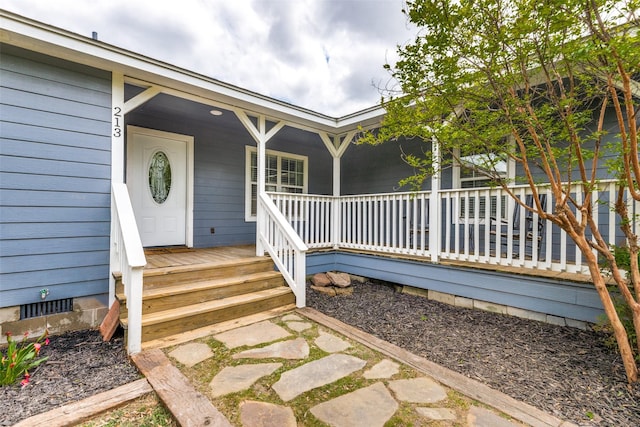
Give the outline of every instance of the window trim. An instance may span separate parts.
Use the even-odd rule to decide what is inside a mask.
[[[247,145],[245,148],[245,222],[255,222],[257,218],[251,213],[252,199],[252,184],[254,184],[251,179],[251,157],[253,153],[257,153],[257,147]],[[273,150],[266,150],[266,155],[276,156],[278,160],[277,163],[278,171],[277,178],[278,182],[276,185],[278,188],[277,192],[283,186],[280,181],[281,158],[286,158],[296,160],[301,160],[303,163],[303,182],[302,193],[305,194],[308,192],[308,183],[309,165],[308,156]]]

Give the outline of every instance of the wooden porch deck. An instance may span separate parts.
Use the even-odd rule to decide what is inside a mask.
[[[147,264],[144,270],[151,270],[155,269],[188,265],[205,264],[210,264],[247,258],[255,257],[255,245],[239,245],[237,246],[231,246],[193,249],[184,247],[150,248],[145,248],[145,255],[147,260]]]

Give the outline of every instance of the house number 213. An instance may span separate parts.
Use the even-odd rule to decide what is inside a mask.
[[[121,123],[122,115],[122,111],[121,107],[114,107],[113,120],[113,136],[116,137],[121,137],[122,135],[122,127]]]

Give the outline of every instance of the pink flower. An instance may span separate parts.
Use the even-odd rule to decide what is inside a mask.
[[[46,338],[44,343],[45,345],[49,345],[50,341],[49,338]]]
[[[29,377],[25,377],[20,383],[21,386],[24,387],[29,384],[30,380],[29,381]]]
[[[12,336],[12,333],[11,332],[7,332],[4,334],[8,337]]]
[[[34,348],[37,356],[38,354],[39,356],[39,353],[41,348],[41,344],[39,343],[34,343]]]

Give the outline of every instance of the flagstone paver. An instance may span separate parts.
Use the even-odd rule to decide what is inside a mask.
[[[516,427],[520,425],[501,417],[488,409],[472,406],[467,415],[467,424],[471,427]]]
[[[241,391],[247,389],[262,377],[269,375],[282,366],[282,363],[264,363],[260,364],[253,364],[241,365],[233,367],[225,367],[214,377],[210,384],[213,396],[216,397],[235,392]]]
[[[278,342],[261,348],[256,348],[247,350],[233,355],[233,359],[250,358],[254,359],[265,358],[302,359],[304,359],[309,356],[309,346],[307,342],[304,338],[297,338],[297,339]]]
[[[213,356],[213,353],[208,345],[203,343],[186,343],[188,344],[181,345],[169,353],[168,355],[187,367],[191,367]]]
[[[278,340],[292,335],[283,328],[269,321],[265,321],[235,329],[215,335],[213,338],[224,343],[227,348],[232,349],[246,345],[253,346]]]
[[[451,409],[445,408],[433,408],[417,407],[416,412],[423,417],[432,420],[454,420],[457,418],[455,413]]]
[[[395,375],[399,372],[399,364],[390,360],[385,359],[363,373],[363,377],[367,379],[375,379],[390,378]]]
[[[366,365],[366,361],[352,356],[341,354],[333,354],[323,358],[310,362],[299,367],[283,373],[278,381],[272,387],[283,401],[288,401],[309,390],[326,385],[345,377],[360,369]]]
[[[297,427],[297,422],[293,411],[291,408],[270,403],[253,401],[246,401],[241,403],[240,408],[240,418],[243,427]]]
[[[425,377],[420,377],[420,378],[397,380],[389,382],[389,387],[394,393],[396,398],[404,402],[419,403],[435,403],[448,398],[445,389],[434,381]]]
[[[303,319],[297,315],[293,314],[289,314],[284,316],[283,316],[281,320],[285,322],[292,321],[303,321]]]
[[[301,332],[305,330],[312,328],[312,324],[308,322],[294,321],[288,321],[290,322],[286,322],[287,327],[297,332]]]
[[[345,350],[351,346],[349,343],[334,335],[321,331],[320,330],[318,338],[314,341],[317,346],[322,350],[329,353],[335,353],[340,352]]]
[[[372,385],[341,396],[315,406],[311,408],[311,413],[323,422],[335,427],[370,427],[383,426],[394,415],[398,408],[398,404],[393,398],[387,389],[383,384],[378,382]]]

